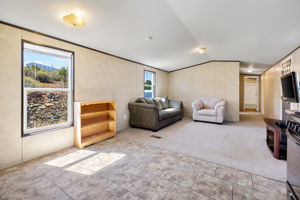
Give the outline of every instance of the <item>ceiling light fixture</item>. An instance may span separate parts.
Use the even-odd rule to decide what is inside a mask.
[[[207,48],[203,47],[201,48],[199,48],[198,53],[201,54],[205,54],[207,52]]]
[[[153,40],[153,36],[148,36],[147,35],[146,40]]]
[[[82,27],[86,25],[86,24],[83,18],[80,16],[76,14],[72,13],[71,13],[69,14],[68,14],[63,17],[63,21],[67,24],[73,27]]]
[[[247,72],[251,72],[250,73],[254,71],[252,69],[248,69]]]

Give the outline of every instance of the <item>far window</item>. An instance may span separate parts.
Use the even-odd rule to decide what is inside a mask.
[[[145,69],[144,74],[144,97],[147,98],[154,98],[155,96],[155,72],[147,71]]]
[[[65,127],[72,125],[73,79],[72,81],[73,65],[73,53],[71,52],[25,42],[23,42],[23,120],[23,133],[24,135],[41,131],[46,130]]]

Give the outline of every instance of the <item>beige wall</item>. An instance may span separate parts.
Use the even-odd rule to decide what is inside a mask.
[[[275,118],[277,119],[281,119],[282,117],[282,102],[281,98],[282,94],[280,78],[281,76],[281,62],[283,61],[280,61],[274,65],[262,75],[261,76],[261,107],[263,114],[267,117]],[[286,58],[292,57],[291,71],[296,71],[300,76],[300,50],[299,48],[286,57],[282,59],[283,60],[288,59]]]
[[[0,71],[1,75],[0,82],[1,85],[0,90],[1,95],[0,102],[0,148],[2,152],[0,155],[0,169],[53,152],[69,147],[73,145],[73,128],[62,129],[32,136],[21,138],[21,39],[52,46],[76,52],[75,53],[75,101],[114,100],[117,102],[117,131],[128,128],[128,102],[132,101],[136,98],[143,95],[143,70],[146,69],[156,72],[157,87],[156,96],[163,96],[168,95],[168,73],[104,54],[37,34],[0,24]]]
[[[225,120],[232,121],[239,121],[239,68],[240,62],[210,62],[205,64],[181,70],[176,71],[169,73],[169,99],[178,99],[183,100],[184,106],[184,112],[185,116],[191,116],[192,114],[191,104],[196,98],[201,97],[221,97],[226,99],[227,103]]]

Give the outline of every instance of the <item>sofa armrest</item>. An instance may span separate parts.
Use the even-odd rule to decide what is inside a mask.
[[[129,121],[130,125],[136,127],[140,127],[154,130],[157,126],[158,121],[159,117],[159,113],[157,107],[154,105],[143,103],[129,103],[128,105],[130,117]]]
[[[183,102],[181,101],[173,100],[169,100],[169,107],[174,108],[182,109],[183,106]]]

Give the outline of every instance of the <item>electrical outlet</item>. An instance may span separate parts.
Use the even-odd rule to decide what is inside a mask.
[[[127,119],[127,115],[125,114],[123,118],[124,118],[125,121]]]

